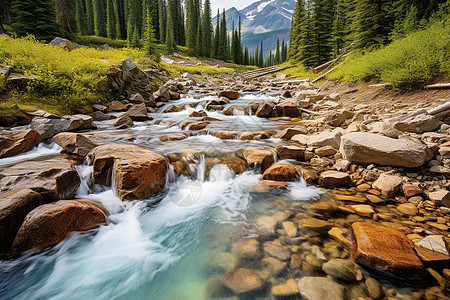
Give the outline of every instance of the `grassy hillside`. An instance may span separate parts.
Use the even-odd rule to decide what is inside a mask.
[[[368,53],[364,55],[357,55],[348,58],[343,65],[330,75],[330,77],[347,81],[369,81],[373,79],[379,79],[391,83],[395,89],[402,90],[409,90],[420,85],[441,74],[447,77],[450,75],[450,22],[436,22],[424,30],[409,34],[405,38],[395,41],[389,45],[379,50]]]

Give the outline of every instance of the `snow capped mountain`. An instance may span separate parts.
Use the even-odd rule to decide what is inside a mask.
[[[240,11],[233,7],[226,11],[227,26],[229,31],[231,31],[233,22],[237,27],[240,17],[242,24],[243,44],[248,47],[251,52],[255,50],[257,45],[263,40],[264,45],[264,51],[267,55],[269,50],[275,48],[277,38],[283,39],[287,42],[289,38],[289,33],[296,0],[258,0],[248,6]],[[213,24],[216,25],[216,18],[213,18]]]

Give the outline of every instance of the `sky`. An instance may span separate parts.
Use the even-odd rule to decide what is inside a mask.
[[[233,6],[237,8],[239,10],[246,7],[250,4],[257,1],[258,0],[211,0],[212,12],[213,15],[216,15],[217,11],[218,8],[222,11],[223,8],[227,9],[233,7]]]

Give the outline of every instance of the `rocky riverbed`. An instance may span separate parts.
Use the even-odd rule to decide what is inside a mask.
[[[449,297],[450,270],[449,259],[450,194],[448,190],[450,167],[450,107],[444,94],[434,94],[415,105],[382,102],[364,101],[367,93],[351,87],[327,83],[319,87],[305,80],[291,83],[269,77],[244,83],[238,76],[199,78],[186,74],[181,78],[171,79],[154,93],[123,92],[107,106],[95,105],[92,112],[60,117],[42,111],[34,112],[32,124],[1,131],[0,148],[0,250],[3,259],[0,263],[0,299],[33,299],[322,299],[445,299]]]

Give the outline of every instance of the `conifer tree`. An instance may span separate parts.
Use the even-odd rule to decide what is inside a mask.
[[[13,28],[19,36],[23,36],[27,34],[33,34],[39,40],[50,40],[55,37],[58,31],[58,26],[56,22],[56,13],[53,1],[51,0],[14,0],[11,5],[11,9],[14,19]]]
[[[258,65],[259,67],[263,67],[264,65],[264,56],[263,45],[263,41],[261,41],[259,56],[258,61]]]
[[[301,57],[300,48],[301,44],[304,42],[304,38],[305,32],[302,30],[305,30],[305,24],[307,16],[306,17],[305,0],[298,0],[296,3],[292,21],[291,26],[290,36],[289,57],[290,59],[297,60]]]
[[[279,64],[281,63],[280,46],[280,42],[278,37],[277,39],[277,43],[275,55],[274,60],[274,64]]]
[[[211,54],[213,29],[211,17],[211,7],[210,0],[205,0],[203,15],[202,22],[202,41],[203,55],[206,56],[210,56]]]
[[[165,43],[167,47],[167,49],[169,53],[173,53],[175,50],[176,46],[174,38],[174,36],[172,14],[170,13],[172,9],[172,5],[171,1],[168,1],[167,10],[167,15],[166,34],[166,39]]]
[[[245,65],[249,65],[250,61],[248,47],[245,47],[244,51],[243,64]]]
[[[102,15],[101,5],[101,1],[99,0],[92,0],[93,8],[94,28],[94,32],[96,36],[102,36],[104,29],[104,25]]]
[[[203,56],[203,39],[202,26],[197,26],[197,41],[195,47],[195,53],[200,56]]]
[[[106,0],[107,7],[106,11],[107,15],[107,26],[106,24],[107,30],[107,37],[113,39],[116,37],[116,30],[115,26],[116,22],[114,12],[114,7],[113,0]]]
[[[72,35],[76,34],[77,29],[76,20],[76,0],[55,0],[55,7],[57,15],[57,19],[63,28]]]
[[[196,36],[197,30],[195,12],[195,0],[187,0],[186,15],[186,45],[189,50],[193,53],[195,52],[195,45],[197,40]]]
[[[75,15],[77,26],[78,32],[82,34],[83,35],[87,35],[88,33],[87,13],[86,10],[86,4],[85,0],[77,0],[76,5]]]
[[[219,54],[218,50],[220,45],[220,11],[218,10],[216,19],[216,23],[215,32],[213,37],[211,53],[211,57],[216,58],[218,58]]]
[[[226,14],[225,9],[224,8],[222,15],[220,24],[219,37],[218,58],[223,60],[227,60],[229,57],[228,35],[227,31]]]
[[[155,32],[153,27],[153,23],[151,15],[150,10],[151,9],[147,8],[146,23],[146,27],[144,33],[144,48],[145,52],[149,55],[156,55],[156,45],[155,47],[156,41]]]
[[[282,41],[281,52],[281,63],[286,62],[287,58],[287,47],[285,43],[285,42],[284,38]]]
[[[166,30],[167,32],[166,25],[166,19],[167,15],[166,8],[165,0],[159,0],[158,3],[159,24],[159,40],[161,44],[165,43],[166,39]]]
[[[93,4],[93,0],[85,0],[86,7],[87,25],[87,34],[90,35],[94,35],[95,33],[94,27],[95,29],[94,23]]]

